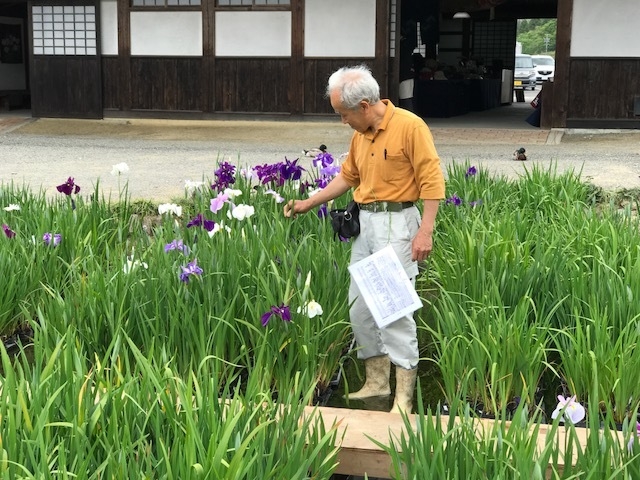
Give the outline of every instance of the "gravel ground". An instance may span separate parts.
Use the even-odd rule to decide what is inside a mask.
[[[99,180],[102,193],[118,198],[118,179],[110,174],[113,165],[125,161],[131,170],[120,178],[120,187],[126,183],[132,198],[164,202],[184,196],[184,180],[208,180],[213,174],[217,160],[224,159],[242,166],[277,162],[283,160],[300,158],[304,166],[312,159],[302,156],[302,150],[325,144],[335,157],[347,151],[352,130],[335,119],[299,122],[283,121],[183,121],[107,119],[98,121],[41,119],[4,132],[0,131],[0,183],[28,184],[34,191],[42,187],[48,195],[56,195],[55,186],[64,182],[70,175],[88,193]],[[515,178],[536,164],[559,171],[573,170],[581,173],[582,178],[610,191],[640,188],[640,132],[610,132],[566,131],[558,144],[548,144],[540,134],[540,129],[519,130],[476,128],[451,128],[441,121],[430,122],[444,169],[453,162],[465,162],[486,168],[494,174]],[[528,160],[524,162],[513,161],[513,151],[521,146],[526,148]]]

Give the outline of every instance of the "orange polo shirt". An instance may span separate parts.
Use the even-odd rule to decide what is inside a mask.
[[[341,169],[341,175],[350,186],[355,187],[353,195],[355,201],[359,203],[368,203],[376,201],[413,202],[419,199],[443,199],[445,195],[444,178],[439,159],[430,130],[423,120],[409,111],[395,107],[390,100],[382,100],[387,106],[384,117],[377,131],[363,134],[356,131],[352,137],[348,155]]]

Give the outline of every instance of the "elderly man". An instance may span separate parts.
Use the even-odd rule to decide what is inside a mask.
[[[444,177],[430,131],[424,121],[409,111],[396,107],[388,100],[380,100],[380,87],[367,66],[343,67],[332,74],[329,79],[326,92],[334,109],[355,131],[352,138],[348,155],[339,174],[321,191],[305,200],[289,201],[283,208],[286,217],[305,212],[342,195],[354,187],[353,197],[360,207],[360,234],[352,244],[351,260],[352,264],[391,244],[414,285],[418,270],[418,262],[425,261],[432,249],[432,234],[440,200],[444,198]],[[355,282],[351,281],[349,292],[350,320],[357,345],[358,358],[364,360],[366,376],[365,384],[360,390],[349,395],[348,399],[361,399],[378,396],[388,396],[391,392],[389,382],[391,362],[396,366],[396,390],[392,412],[411,412],[419,358],[416,324],[412,316],[406,316],[382,328],[378,327]],[[422,216],[414,203],[422,199]]]

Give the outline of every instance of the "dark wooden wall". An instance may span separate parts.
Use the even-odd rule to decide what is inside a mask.
[[[112,57],[102,56],[102,78],[103,100],[103,106],[105,110],[118,110],[122,104],[122,92],[119,87],[119,78],[120,78],[118,69],[119,61],[117,57]]]
[[[372,59],[305,59],[304,78],[304,112],[308,114],[322,113],[331,114],[335,113],[332,108],[329,101],[325,96],[326,89],[328,78],[333,72],[342,67],[363,64],[368,65],[372,70],[375,76],[379,79],[383,78],[383,74],[379,74],[375,70]]]
[[[624,128],[630,124],[637,123],[636,128],[640,127],[640,117],[634,115],[634,99],[640,95],[640,58],[573,58],[570,60],[569,93],[567,116],[567,126],[575,128],[588,126],[607,125],[600,128]]]
[[[206,98],[202,86],[202,59],[190,57],[157,57],[153,58],[143,57],[130,57],[128,61],[130,76],[126,88],[122,88],[122,76],[120,70],[121,61],[114,57],[103,57],[102,61],[103,81],[103,97],[105,110],[126,110],[123,106],[130,103],[131,110],[200,112],[205,110]]]
[[[214,108],[216,112],[286,113],[291,113],[290,83],[289,82],[291,59],[287,58],[216,58],[215,63],[215,85]]]
[[[130,61],[131,67],[131,109],[136,110],[200,111],[204,108],[202,94],[200,69],[202,62],[201,58],[182,57],[178,58],[148,58],[132,57]]]
[[[102,70],[103,100],[105,110],[129,110],[124,106],[130,103],[132,111],[166,112],[241,113],[291,114],[293,110],[294,93],[290,86],[291,58],[215,58],[211,79],[203,72],[203,58],[130,57],[128,61],[130,77],[124,86],[121,68],[122,59],[115,57],[102,57]],[[371,67],[377,79],[383,78],[384,73],[377,73],[373,59],[305,59],[303,79],[303,114],[334,114],[325,93],[326,84],[330,74],[342,66],[364,64]],[[213,84],[214,97],[212,107],[207,103],[207,88]],[[380,81],[384,97],[385,81]]]
[[[100,84],[101,80],[100,58],[92,56],[39,56],[31,55],[31,69],[33,73],[30,84],[31,92],[32,113],[34,117],[65,117],[88,118],[102,118],[102,104]]]

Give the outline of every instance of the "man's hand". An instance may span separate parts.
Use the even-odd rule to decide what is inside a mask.
[[[412,242],[412,260],[420,262],[426,260],[430,254],[432,250],[432,233],[424,230],[420,229],[414,238]]]
[[[307,206],[308,200],[289,200],[284,206],[283,212],[285,217],[290,218],[295,217],[295,215],[301,213],[305,213],[310,210],[311,206]]]
[[[295,215],[308,212],[313,208],[334,199],[348,191],[350,187],[342,177],[339,175],[334,177],[328,185],[313,196],[303,200],[289,200],[284,207],[284,216],[288,218],[293,218]]]
[[[415,237],[412,242],[412,261],[425,261],[432,251],[432,238],[435,220],[439,205],[439,200],[424,199],[423,202],[423,213],[421,225]]]

